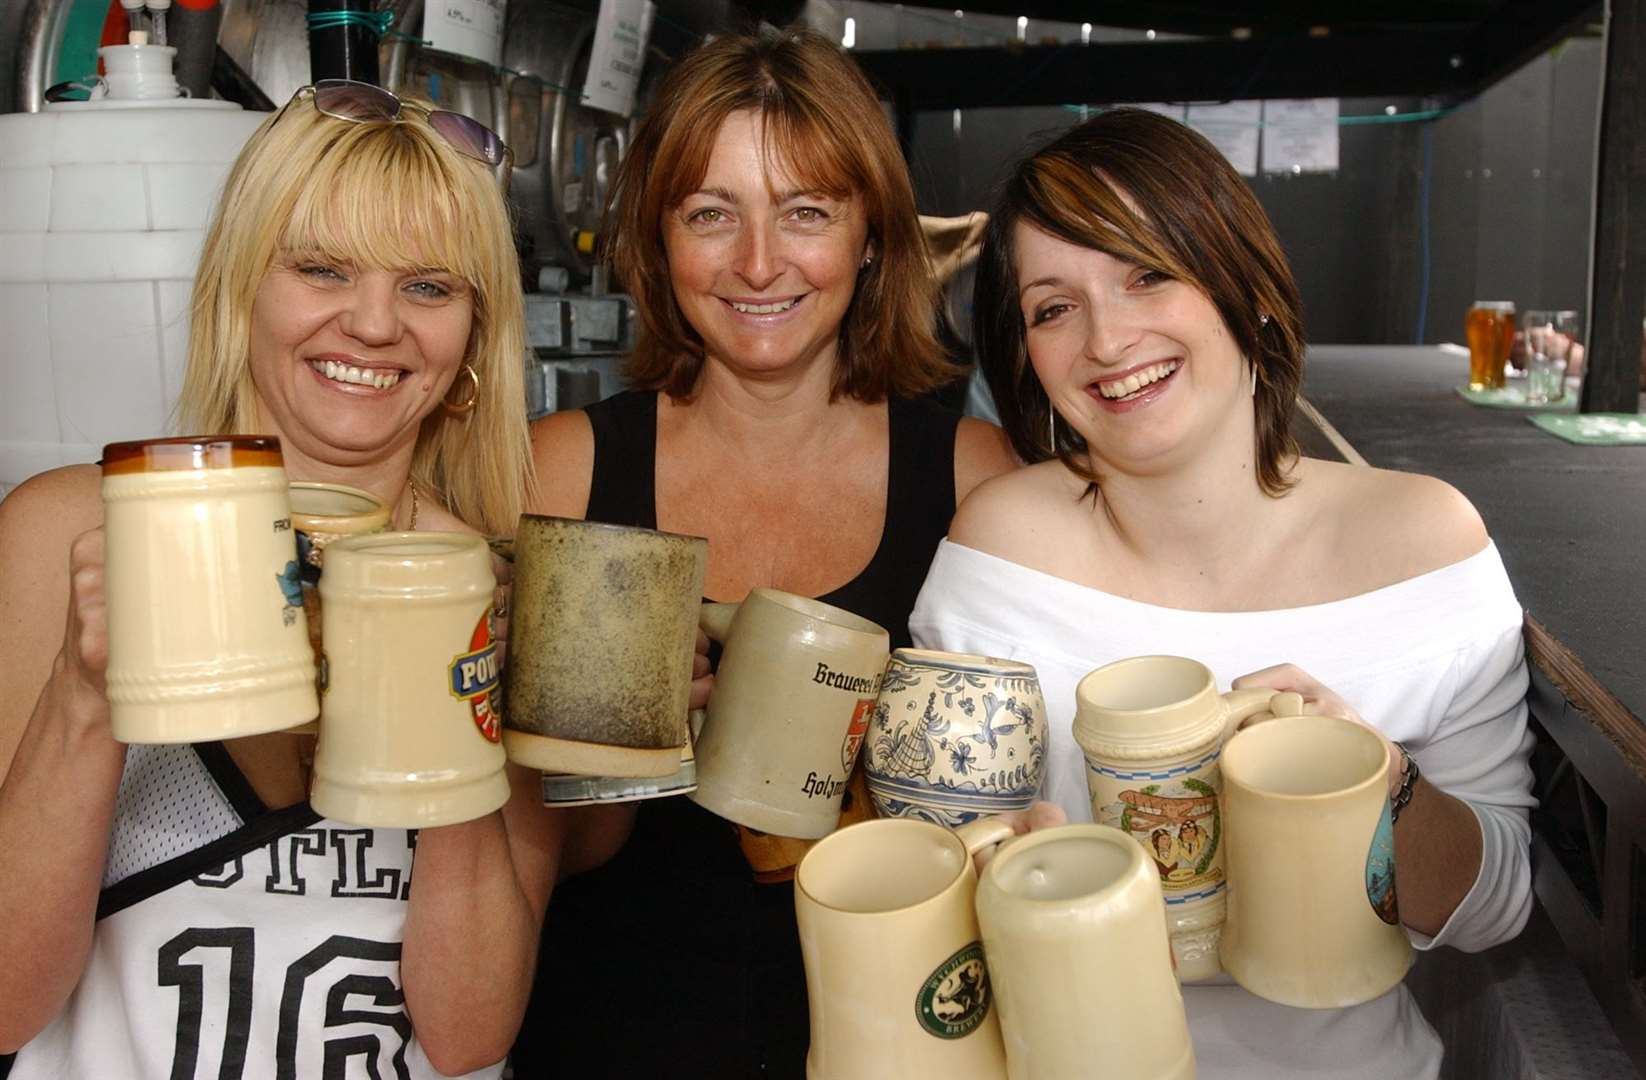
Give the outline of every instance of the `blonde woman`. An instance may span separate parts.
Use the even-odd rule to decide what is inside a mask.
[[[0,534],[9,552],[0,569],[0,905],[0,1051],[20,1050],[13,1077],[220,1075],[319,1076],[339,1067],[387,1076],[498,1075],[524,1005],[560,837],[526,773],[513,774],[514,798],[499,812],[466,824],[424,830],[414,838],[403,830],[351,828],[319,818],[307,805],[309,746],[284,733],[200,746],[125,746],[112,739],[103,691],[106,649],[99,470],[83,465],[36,476],[0,504]],[[180,408],[180,432],[277,434],[290,476],[364,487],[388,502],[397,529],[512,531],[530,480],[522,385],[523,316],[510,226],[499,183],[508,159],[496,136],[465,118],[400,101],[377,87],[329,81],[302,90],[253,135],[229,176],[195,283],[191,348]]]

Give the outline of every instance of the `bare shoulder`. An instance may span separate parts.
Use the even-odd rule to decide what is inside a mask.
[[[0,540],[8,554],[2,564],[10,570],[46,555],[61,555],[66,568],[68,543],[76,536],[100,525],[102,521],[101,471],[94,465],[75,465],[52,470],[30,478],[0,501]]]
[[[1026,565],[1039,565],[1048,540],[1061,532],[1071,518],[1082,514],[1081,496],[1086,486],[1058,461],[1054,460],[1018,468],[982,482],[963,500],[951,524],[948,538],[956,543]]]
[[[992,478],[1017,468],[1019,463],[1003,430],[990,422],[972,417],[962,417],[956,430],[954,457],[956,503],[963,501],[980,484]]]
[[[1362,565],[1375,569],[1381,584],[1403,580],[1459,562],[1483,550],[1489,538],[1480,514],[1464,495],[1444,480],[1421,474],[1311,460],[1304,483],[1320,488],[1326,509],[1339,526],[1332,530],[1341,551],[1356,553]]]
[[[537,488],[526,510],[536,514],[581,519],[586,515],[591,490],[594,459],[593,429],[587,414],[580,409],[547,414],[533,422],[530,431]]]

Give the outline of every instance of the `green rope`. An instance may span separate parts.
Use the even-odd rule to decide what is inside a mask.
[[[365,12],[346,10],[311,12],[307,14],[307,26],[310,31],[359,26],[370,30],[381,38],[391,27],[395,19],[393,11]]]

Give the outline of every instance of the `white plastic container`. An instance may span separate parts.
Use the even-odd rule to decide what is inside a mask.
[[[112,85],[109,96],[95,101],[46,104],[44,112],[0,115],[0,344],[0,495],[35,473],[60,465],[95,461],[104,443],[165,435],[181,381],[188,339],[190,290],[203,235],[229,167],[253,129],[267,116],[228,102],[176,98],[122,99]],[[157,76],[144,76],[145,92]]]

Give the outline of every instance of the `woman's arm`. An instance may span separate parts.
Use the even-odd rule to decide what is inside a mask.
[[[110,734],[103,684],[107,653],[100,496],[96,469],[81,467],[42,475],[22,485],[0,503],[0,655],[0,865],[0,957],[0,1053],[12,1052],[34,1037],[62,1008],[84,971],[95,927],[95,913],[125,750]]]
[[[502,810],[470,822],[422,830],[418,835],[401,962],[406,1009],[429,1061],[446,1074],[467,1073],[503,1059],[519,1029],[530,992],[538,949],[538,937],[556,874],[564,832],[561,816],[542,806],[539,772],[509,765],[511,797]]]

